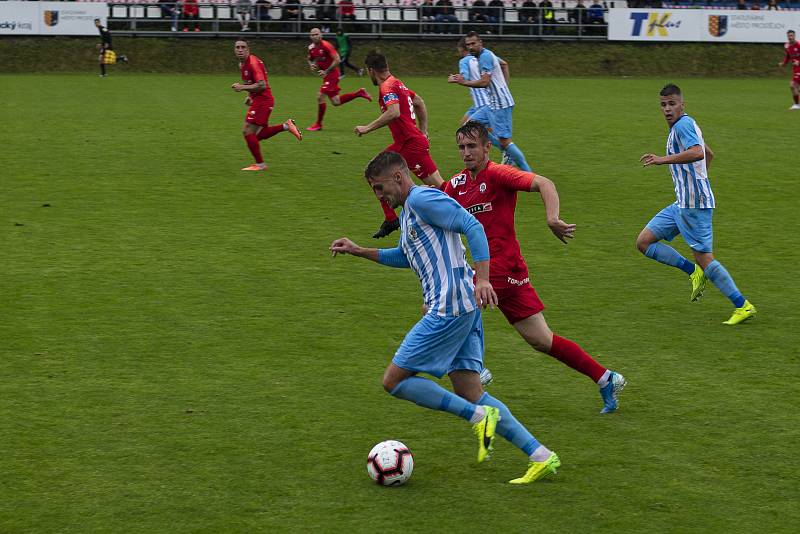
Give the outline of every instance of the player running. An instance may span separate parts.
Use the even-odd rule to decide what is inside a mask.
[[[701,297],[709,279],[733,304],[735,308],[731,318],[723,324],[735,325],[751,318],[757,313],[756,307],[746,300],[727,271],[713,256],[713,241],[712,220],[715,201],[707,175],[707,169],[714,156],[712,151],[705,143],[700,128],[692,118],[684,113],[684,102],[681,91],[675,84],[668,84],[660,92],[660,103],[662,112],[670,128],[667,139],[666,157],[648,153],[639,158],[644,166],[668,164],[674,184],[677,201],[663,209],[649,222],[639,235],[636,242],[638,250],[649,258],[682,270],[689,276],[692,287],[690,300],[695,301]],[[691,249],[697,265],[685,258],[673,248],[659,241],[671,241],[680,233]]]
[[[553,183],[547,178],[506,165],[496,164],[489,160],[490,144],[486,128],[478,122],[470,121],[456,131],[456,140],[465,169],[445,184],[444,191],[474,216],[484,226],[491,254],[490,281],[497,294],[499,307],[508,321],[531,347],[538,351],[549,355],[590,378],[598,384],[603,402],[601,413],[614,412],[618,405],[618,396],[626,384],[623,376],[602,366],[573,341],[554,334],[548,326],[542,312],[544,307],[530,281],[527,265],[522,255],[515,231],[515,210],[518,191],[540,193],[546,212],[548,225],[555,236],[565,243],[565,238],[572,238],[576,227],[561,220],[559,216],[559,196]],[[491,374],[486,368],[480,376],[485,385],[491,381]]]
[[[440,187],[443,181],[435,163],[430,156],[430,149],[427,130],[427,111],[423,99],[391,74],[385,56],[376,52],[370,52],[365,59],[368,73],[374,85],[379,86],[379,104],[382,114],[369,124],[353,128],[357,135],[361,136],[385,126],[389,127],[394,142],[386,150],[400,153],[416,177],[429,186]],[[385,202],[380,201],[386,218],[372,238],[382,238],[401,227],[395,210]]]
[[[126,55],[122,54],[118,54],[113,50],[112,37],[109,30],[101,24],[101,20],[96,18],[94,23],[101,37],[101,43],[97,45],[99,53],[99,65],[101,73],[99,77],[107,77],[106,65],[116,64],[117,60],[127,64],[129,61]]]
[[[473,80],[466,79],[460,74],[451,76],[448,81],[472,88],[486,88],[489,94],[489,119],[491,130],[498,138],[506,159],[524,171],[532,172],[523,153],[512,141],[512,116],[515,103],[507,83],[508,72],[504,70],[498,57],[488,49],[484,48],[482,41],[476,32],[472,31],[465,35],[465,45],[468,52],[478,59],[479,79]]]
[[[245,83],[235,83],[230,87],[237,92],[245,91],[249,93],[244,104],[249,106],[242,132],[247,145],[256,163],[240,170],[247,171],[261,171],[266,170],[260,147],[260,141],[267,139],[283,131],[288,131],[298,139],[302,141],[302,135],[291,118],[281,124],[269,126],[268,121],[271,113],[274,108],[274,98],[268,83],[266,69],[261,59],[250,53],[249,43],[242,39],[235,41],[235,54],[240,62],[241,79]]]
[[[792,77],[790,82],[790,86],[794,104],[788,109],[793,110],[800,110],[800,44],[796,40],[796,35],[794,29],[787,31],[787,41],[784,45],[785,53],[785,59],[777,66],[783,67],[791,62],[792,68]]]
[[[489,105],[490,99],[489,91],[485,88],[468,87],[473,103],[461,120],[461,126],[470,120],[478,122],[487,128],[491,128],[489,117],[491,110]],[[459,62],[459,74],[453,74],[448,77],[448,83],[458,83],[459,79],[471,81],[480,79],[478,60],[467,51],[464,36],[458,41],[457,50],[461,58]],[[492,132],[488,131],[490,142],[501,151],[505,158],[505,153],[496,135]],[[507,80],[507,63],[498,57]]]
[[[317,96],[318,108],[317,121],[307,128],[308,131],[318,131],[323,129],[323,120],[327,106],[325,102],[326,95],[334,106],[342,105],[356,98],[363,98],[372,102],[372,96],[362,87],[356,92],[339,95],[341,90],[339,86],[340,72],[339,67],[341,59],[333,45],[322,38],[322,34],[319,28],[311,28],[310,33],[310,38],[312,42],[308,47],[308,63],[311,70],[324,79]]]
[[[336,239],[329,247],[334,256],[339,253],[362,257],[390,267],[411,268],[419,277],[428,311],[407,334],[384,374],[383,387],[391,395],[433,410],[447,411],[472,423],[479,443],[477,462],[483,462],[490,453],[495,432],[506,438],[530,457],[527,471],[522,477],[509,481],[513,484],[528,484],[555,472],[561,463],[557,455],[539,443],[529,431],[517,421],[505,405],[484,391],[478,376],[483,367],[483,331],[480,307],[496,305],[497,297],[489,280],[489,246],[481,223],[438,189],[415,186],[405,159],[397,152],[382,152],[369,163],[365,171],[368,182],[377,196],[395,208],[401,206],[402,232],[397,248],[383,249],[362,248],[346,238]],[[456,394],[448,391],[433,381],[420,377],[417,373],[426,373],[440,378],[447,373]],[[461,234],[466,237],[475,265],[475,274],[467,262]]]

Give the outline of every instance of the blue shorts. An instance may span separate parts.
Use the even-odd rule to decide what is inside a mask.
[[[512,122],[513,106],[511,106],[506,108],[489,111],[489,118],[490,126],[496,136],[505,139],[510,139],[512,136]]]
[[[652,218],[646,227],[660,240],[672,241],[676,235],[680,234],[692,250],[698,252],[713,252],[713,235],[712,228],[713,208],[678,208],[677,203],[673,203],[662,210]]]
[[[426,373],[439,378],[456,370],[471,370],[479,373],[483,368],[483,355],[484,351],[482,319],[480,309],[469,313],[454,317],[444,317],[431,313],[425,315],[407,334],[392,361],[397,366],[410,371]]]
[[[491,109],[487,106],[483,106],[479,108],[475,108],[473,105],[467,112],[469,120],[478,122],[486,127],[490,127],[490,119]]]

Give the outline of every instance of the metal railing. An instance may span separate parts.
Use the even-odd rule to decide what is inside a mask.
[[[342,14],[341,9],[326,13],[314,5],[290,4],[279,7],[263,8],[256,3],[249,12],[246,27],[243,14],[237,13],[236,5],[218,4],[200,4],[196,17],[172,16],[157,4],[139,4],[109,3],[109,27],[115,34],[140,35],[190,34],[200,36],[229,36],[249,33],[264,36],[292,36],[305,35],[312,27],[319,27],[326,31],[334,31],[341,26],[350,36],[369,38],[421,38],[425,39],[450,38],[472,30],[498,38],[515,39],[582,40],[605,39],[607,34],[606,15],[608,8],[580,9],[525,7],[454,7],[444,10],[436,6],[364,5],[354,6],[352,14]]]

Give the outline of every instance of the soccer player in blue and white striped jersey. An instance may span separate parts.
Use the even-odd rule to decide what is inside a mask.
[[[427,312],[407,334],[384,374],[382,387],[392,395],[430,409],[449,412],[472,423],[479,441],[478,462],[484,461],[489,454],[495,431],[523,451],[529,458],[528,469],[522,477],[509,481],[515,484],[527,484],[555,472],[561,463],[557,455],[539,443],[527,429],[518,422],[502,402],[483,391],[479,376],[483,368],[483,331],[480,308],[497,305],[497,296],[489,280],[489,245],[482,225],[454,200],[438,189],[416,186],[405,160],[396,152],[385,151],[377,155],[366,168],[365,175],[375,194],[394,208],[401,206],[401,235],[398,247],[389,249],[363,248],[346,238],[337,239],[329,246],[334,256],[340,253],[362,257],[388,266],[413,269],[420,280]],[[440,378],[447,373],[456,393],[451,393],[433,381],[420,377],[417,373],[426,373]],[[466,236],[475,266],[474,272],[467,262],[461,237]]]
[[[468,80],[460,75],[452,77],[448,81],[472,88],[485,88],[489,93],[490,125],[493,132],[499,139],[505,154],[511,162],[523,171],[532,172],[521,150],[512,141],[512,116],[515,103],[508,86],[507,63],[504,68],[498,57],[488,49],[484,48],[482,41],[476,32],[472,31],[465,35],[465,45],[468,52],[477,58],[480,78],[476,80]]]
[[[666,155],[644,154],[640,159],[644,166],[655,165],[668,165],[674,184],[677,201],[662,210],[646,225],[637,238],[637,248],[648,257],[657,261],[683,270],[690,278],[692,286],[691,302],[700,298],[709,279],[733,304],[735,309],[730,319],[724,324],[733,325],[738,324],[754,316],[757,310],[742,294],[727,271],[713,256],[713,243],[712,220],[715,201],[708,177],[708,167],[714,154],[705,143],[700,129],[694,119],[684,113],[684,101],[680,90],[675,84],[669,84],[660,91],[660,103],[662,112],[670,128],[667,140]],[[697,265],[685,258],[673,248],[659,241],[670,241],[681,234],[692,250]]]
[[[475,121],[485,126],[489,131],[489,138],[492,144],[506,154],[497,137],[491,130],[490,117],[491,109],[489,105],[490,99],[487,88],[468,87],[473,104],[466,112],[461,121],[462,125],[470,121]],[[458,83],[459,78],[470,81],[479,80],[480,76],[477,58],[469,53],[466,48],[464,36],[459,41],[457,47],[458,52],[461,57],[459,64],[459,73],[448,76],[448,82],[453,83]],[[500,59],[501,65],[506,64],[502,59]]]

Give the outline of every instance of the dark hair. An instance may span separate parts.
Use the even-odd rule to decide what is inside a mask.
[[[789,33],[795,34],[796,32],[792,29],[791,29],[787,31],[787,35]]]
[[[98,18],[96,18],[95,17],[94,22],[99,22],[102,20]]]
[[[388,63],[385,56],[377,51],[369,52],[364,61],[366,66],[376,71],[381,72],[388,70]]]
[[[472,37],[478,38],[480,41],[480,36],[477,32],[473,31],[469,31],[464,37],[464,39]]]
[[[466,49],[466,37],[461,37],[458,42],[457,47],[460,49]]]
[[[249,49],[250,45],[250,44],[248,40],[244,38],[238,38],[235,40],[235,44],[237,42],[244,42],[248,47]]]
[[[482,124],[476,121],[469,121],[456,130],[456,138],[460,135],[466,137],[475,139],[479,141],[483,144],[490,142],[487,128]]]
[[[664,97],[672,95],[682,96],[681,89],[676,85],[671,83],[666,85],[662,88],[660,92],[660,96]]]
[[[406,174],[410,173],[407,163],[399,153],[391,151],[382,151],[371,160],[367,165],[364,172],[365,177],[368,181],[383,175],[390,169],[398,167]]]

